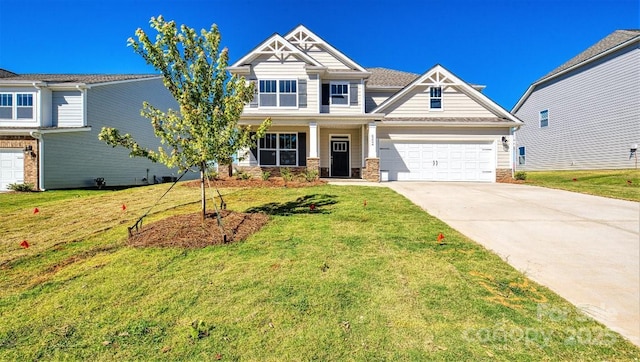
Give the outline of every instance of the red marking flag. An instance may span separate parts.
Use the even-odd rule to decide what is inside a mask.
[[[23,240],[20,244],[20,246],[26,249],[27,248],[29,248],[29,244],[27,240]]]
[[[440,232],[437,238],[437,241],[440,243],[442,243],[442,240],[446,237],[441,233]]]
[[[127,205],[123,204],[122,205],[121,209],[122,207],[122,211],[125,211],[127,207],[125,206]]]
[[[314,204],[310,204],[310,210],[313,211],[315,210],[316,205]]]
[[[33,214],[38,214],[39,213],[39,209],[37,208],[38,207],[34,208]]]

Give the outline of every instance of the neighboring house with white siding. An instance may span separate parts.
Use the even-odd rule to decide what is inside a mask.
[[[364,68],[305,27],[301,25],[284,35],[273,34],[227,69],[255,83],[256,91],[253,101],[245,107],[240,124],[256,125],[269,116],[272,126],[265,137],[258,141],[255,148],[240,152],[238,167],[256,175],[265,170],[277,173],[281,167],[316,170],[323,177],[363,178],[369,180],[479,181],[495,182],[497,177],[511,176],[513,168],[513,131],[523,123],[480,92],[484,86],[470,85],[440,65],[434,66],[421,75],[382,68]]]
[[[177,104],[163,84],[160,75],[94,75],[32,74],[20,75],[0,69],[0,190],[5,190],[10,183],[33,183],[38,190],[96,186],[95,178],[103,178],[108,186],[141,185],[154,182],[165,177],[175,177],[175,171],[143,158],[130,158],[126,149],[110,147],[98,139],[98,134],[103,126],[116,127],[123,133],[129,133],[142,145],[155,148],[160,144],[154,135],[150,121],[140,115],[143,102],[147,101],[160,109],[178,108]]]
[[[532,84],[511,111],[527,125],[516,132],[517,157],[516,168],[523,170],[617,169],[634,168],[636,160],[630,151],[633,145],[640,143],[640,30],[617,30]]]

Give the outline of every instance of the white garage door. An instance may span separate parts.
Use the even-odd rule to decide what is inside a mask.
[[[380,171],[387,171],[389,180],[408,181],[474,181],[495,182],[495,151],[493,143],[474,143],[460,142],[452,143],[380,140]]]
[[[8,149],[0,149],[0,191],[6,191],[9,184],[14,183],[24,183],[24,155],[22,150]]]

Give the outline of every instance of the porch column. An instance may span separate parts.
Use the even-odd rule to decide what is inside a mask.
[[[372,122],[368,124],[368,157],[366,158],[377,158],[377,137],[376,124]]]
[[[307,170],[317,172],[317,175],[320,176],[320,160],[318,156],[318,140],[317,123],[311,122],[309,125],[309,150],[307,160]]]
[[[309,158],[317,158],[318,156],[318,144],[317,140],[318,138],[317,127],[317,123],[313,122],[309,124],[309,139],[310,143],[309,152]]]

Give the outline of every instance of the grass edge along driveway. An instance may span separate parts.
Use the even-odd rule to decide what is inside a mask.
[[[46,192],[0,213],[0,228],[3,232],[0,277],[0,360],[35,359],[106,360],[117,359],[244,360],[534,360],[637,360],[640,351],[617,334],[590,320],[559,296],[533,282],[494,255],[387,188],[325,186],[297,189],[224,190],[229,207],[238,211],[259,210],[270,213],[271,223],[247,240],[237,244],[193,250],[126,247],[126,228],[165,190],[166,184],[140,188],[46,201]],[[157,208],[148,222],[198,209],[198,190],[179,186]],[[23,237],[32,240],[29,250],[16,246]],[[2,194],[0,205],[15,195]],[[34,205],[41,205],[38,214],[33,214]],[[445,237],[441,244],[436,240],[440,233]]]

